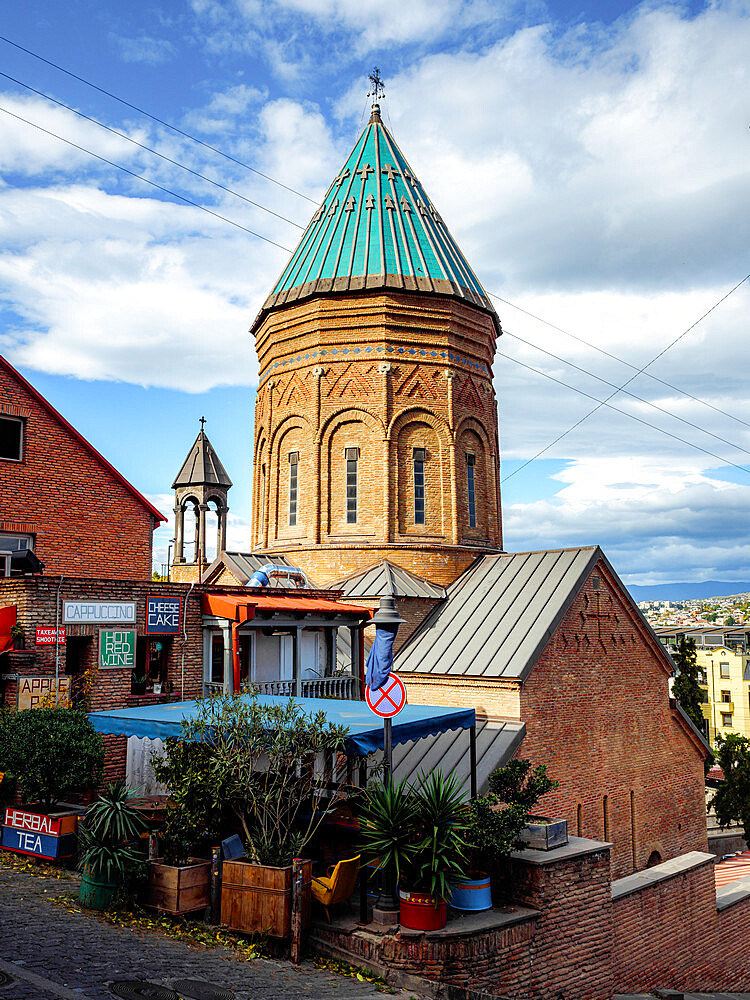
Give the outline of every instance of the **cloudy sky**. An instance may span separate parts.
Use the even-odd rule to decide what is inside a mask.
[[[367,73],[378,64],[386,81],[385,120],[498,308],[505,331],[494,368],[500,408],[506,546],[510,550],[599,542],[627,583],[750,579],[750,394],[747,325],[750,263],[749,2],[675,4],[542,0],[174,0],[124,4],[110,0],[4,0],[0,43],[0,349],[133,483],[168,514],[172,504],[169,486],[205,415],[209,435],[233,479],[230,547],[249,547],[250,440],[257,367],[248,327],[367,118]],[[169,527],[157,535],[157,560],[165,560]]]

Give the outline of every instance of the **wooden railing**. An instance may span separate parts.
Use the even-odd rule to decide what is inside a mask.
[[[306,697],[359,700],[359,679],[351,675],[339,675],[331,677],[308,678],[302,679],[302,686],[301,696]],[[260,694],[293,697],[295,693],[295,681],[290,679],[281,679],[272,681],[261,682],[253,685]],[[223,693],[223,684],[218,682],[204,682],[204,693],[207,696],[214,693]],[[243,690],[248,688],[243,684]]]

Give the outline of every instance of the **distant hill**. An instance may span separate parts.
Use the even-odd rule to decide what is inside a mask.
[[[646,600],[660,600],[679,601],[693,599],[704,599],[715,597],[733,596],[750,592],[750,582],[746,581],[735,582],[713,581],[701,582],[679,582],[648,586],[628,585],[628,589],[637,603]]]

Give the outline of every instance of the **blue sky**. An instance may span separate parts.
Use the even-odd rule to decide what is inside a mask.
[[[377,63],[386,79],[385,119],[487,290],[508,300],[496,303],[505,331],[495,365],[503,454],[505,536],[508,549],[600,542],[627,582],[750,577],[747,519],[750,451],[746,321],[750,281],[742,286],[649,369],[628,387],[639,399],[621,395],[577,427],[530,465],[523,465],[591,409],[611,388],[566,362],[619,386],[634,372],[596,347],[639,368],[688,328],[747,273],[750,196],[747,93],[750,8],[743,2],[671,4],[505,3],[473,0],[199,0],[146,4],[5,0],[2,35],[296,190],[292,192],[164,127],[0,39],[0,78],[0,106],[290,249],[359,133],[366,109],[367,72]],[[0,350],[140,489],[169,514],[171,482],[205,415],[209,435],[232,478],[230,546],[248,547],[253,396],[257,369],[248,327],[287,259],[286,253],[0,111]],[[233,190],[229,193],[28,91],[24,83]],[[169,527],[157,537],[158,560],[165,559]]]

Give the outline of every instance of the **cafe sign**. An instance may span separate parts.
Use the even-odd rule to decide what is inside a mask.
[[[132,601],[74,601],[64,600],[63,605],[63,623],[68,624],[119,625],[121,626],[135,625],[136,615],[136,604]]]
[[[39,675],[35,676],[18,676],[18,710],[30,709],[55,705],[55,677],[51,675]],[[57,707],[70,707],[70,684],[71,678],[67,676],[60,676],[57,680]]]
[[[148,595],[146,599],[146,634],[153,635],[178,635],[180,631],[181,615],[181,596],[171,597]]]
[[[136,631],[132,629],[101,629],[99,635],[99,666],[104,669],[131,668],[135,667],[136,641]]]

